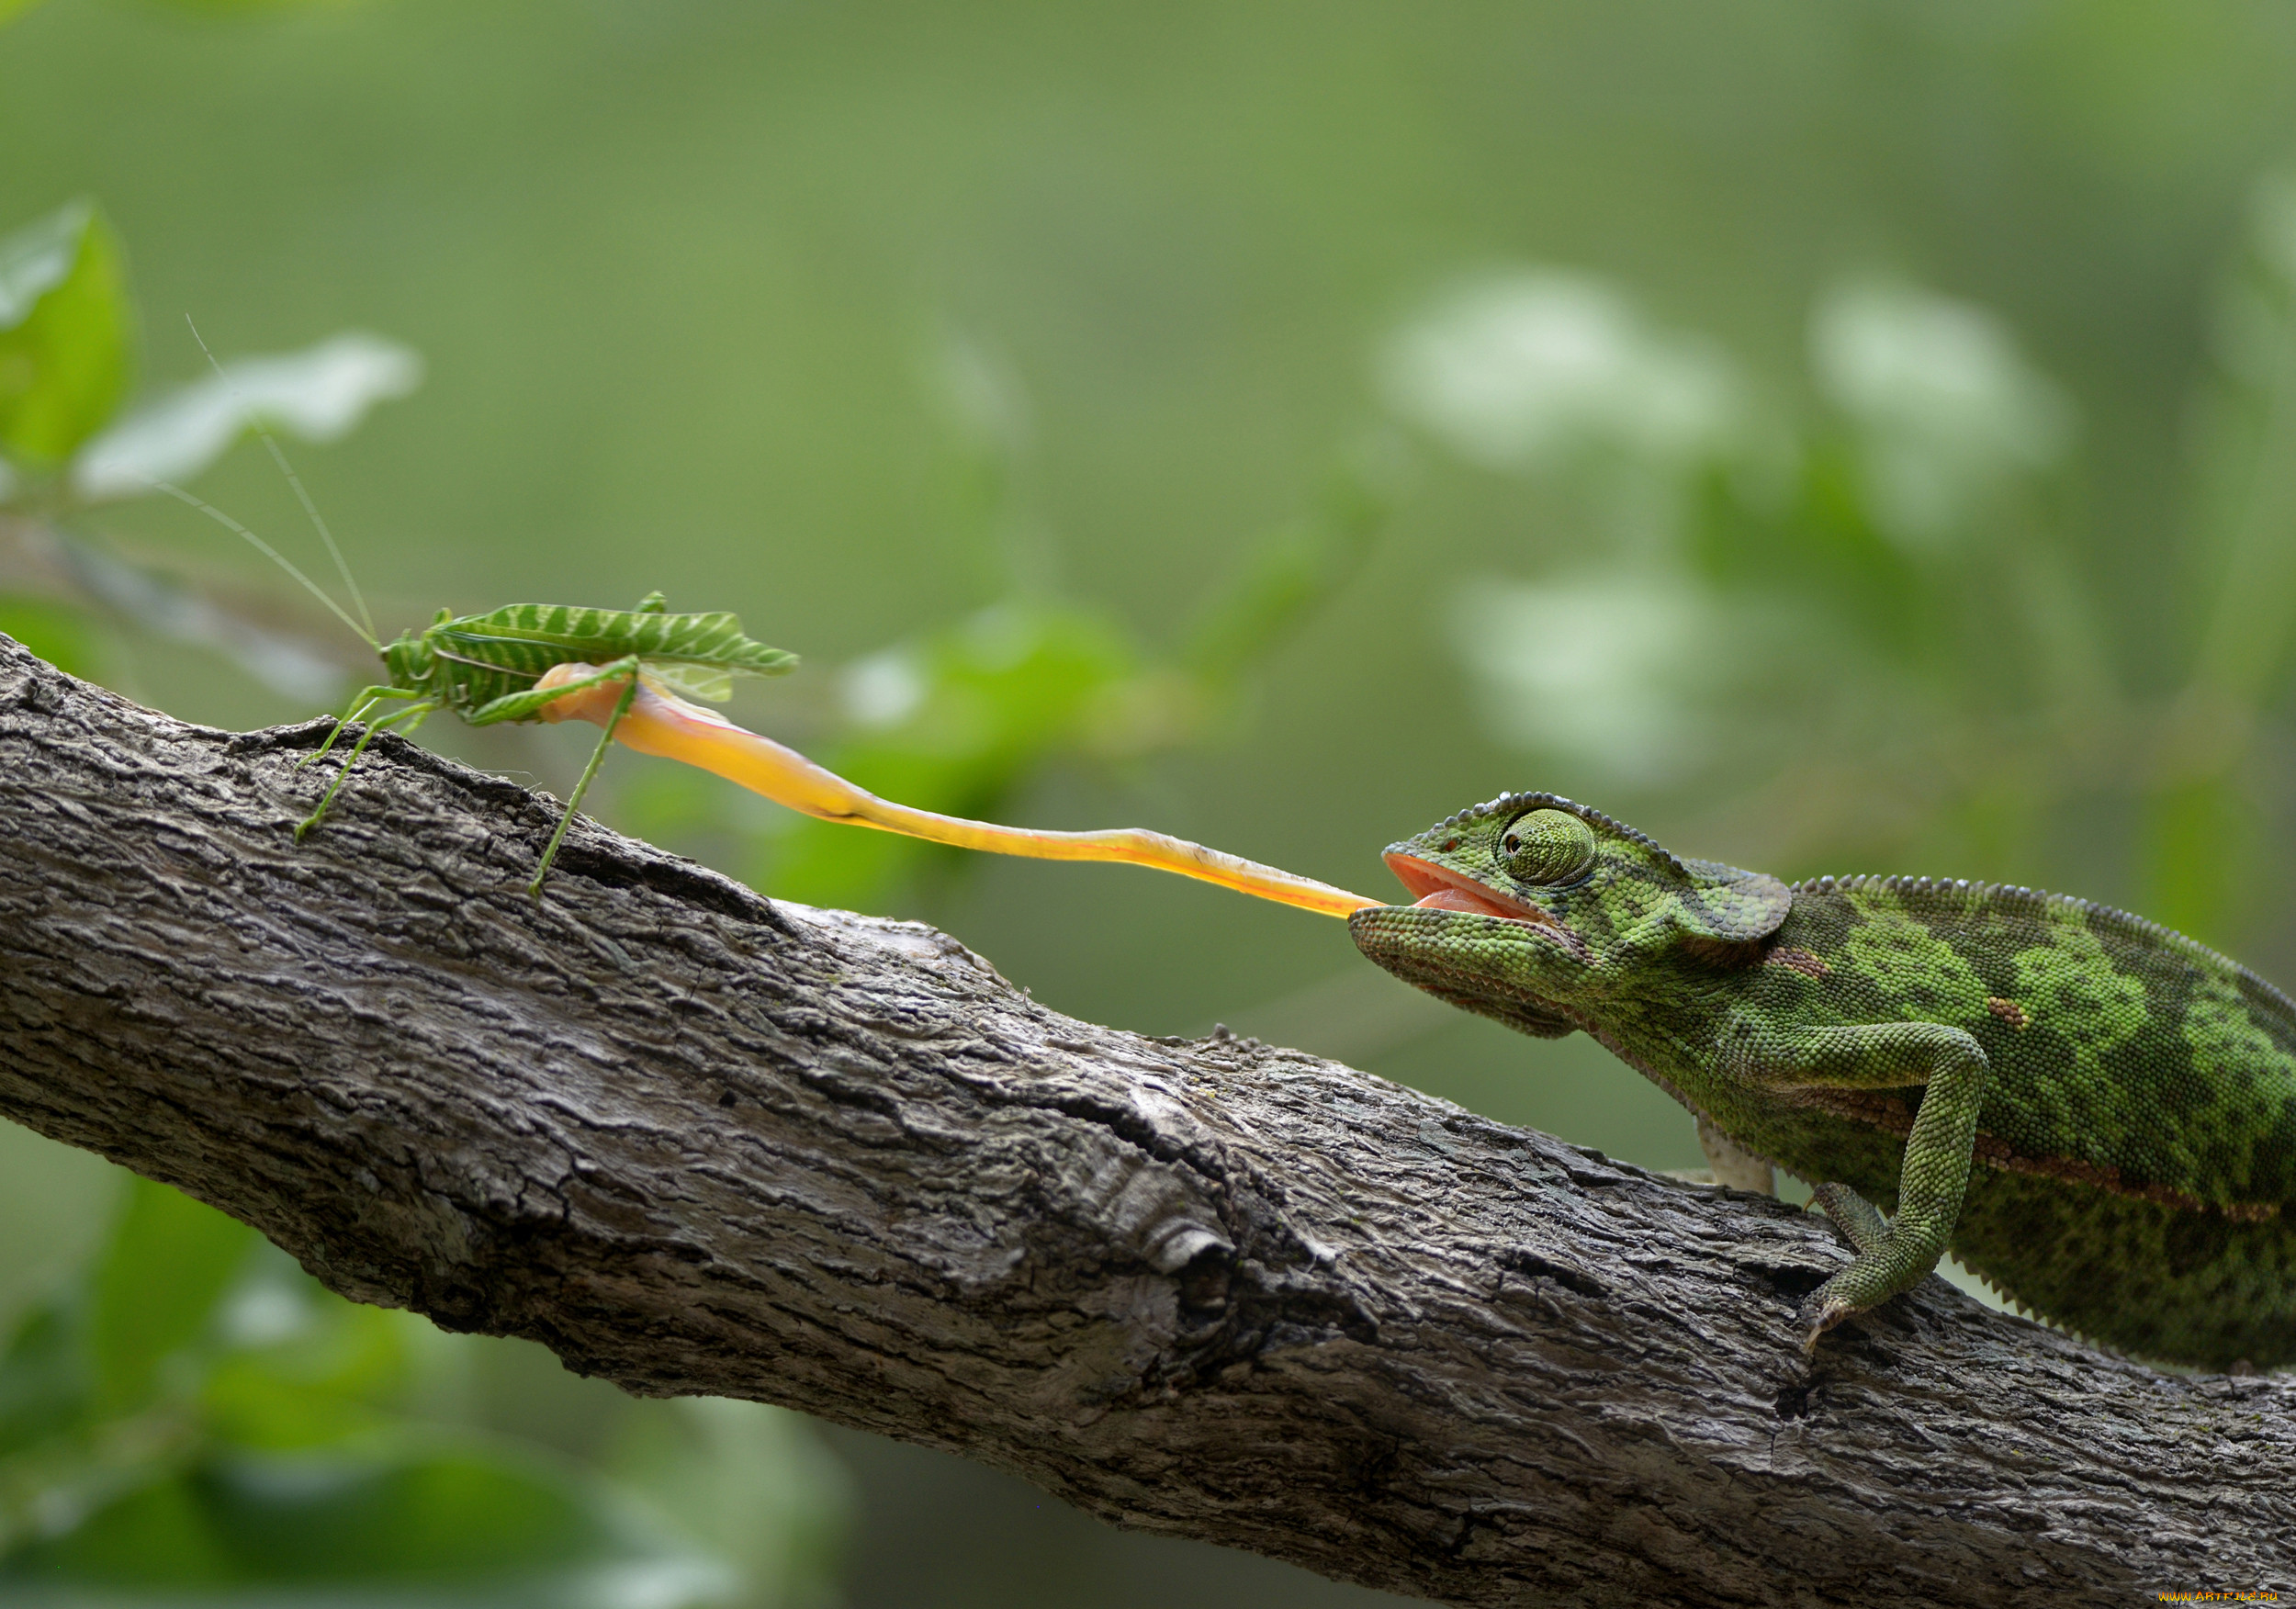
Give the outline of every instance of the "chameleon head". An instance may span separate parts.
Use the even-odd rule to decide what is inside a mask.
[[[1350,917],[1351,933],[1363,954],[1409,982],[1466,1007],[1505,1018],[1546,1015],[1598,1001],[1642,962],[1671,951],[1750,944],[1774,931],[1791,906],[1791,893],[1773,878],[1673,856],[1645,835],[1591,809],[1550,793],[1517,793],[1471,807],[1386,850],[1384,859],[1415,898],[1414,904],[1361,909]]]

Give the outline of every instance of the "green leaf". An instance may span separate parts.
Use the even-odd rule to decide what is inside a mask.
[[[130,1412],[161,1392],[164,1362],[206,1337],[216,1304],[259,1240],[255,1232],[165,1186],[137,1178],[129,1190],[119,1228],[94,1276],[90,1344],[99,1412]]]
[[[760,1404],[716,1398],[684,1398],[634,1405],[612,1467],[681,1531],[737,1563],[748,1578],[751,1604],[836,1603],[839,1566],[853,1517],[852,1479],[801,1414]]]
[[[14,17],[36,4],[39,0],[0,0],[0,26],[3,26]]]
[[[62,461],[111,416],[128,383],[129,313],[120,253],[112,232],[90,201],[79,200],[0,242],[0,444],[24,467],[39,467]]]
[[[298,353],[239,359],[219,366],[221,371],[139,407],[84,447],[72,466],[73,489],[84,500],[97,501],[142,494],[153,480],[188,480],[210,465],[258,422],[318,443],[335,440],[354,430],[376,402],[409,395],[420,384],[423,365],[413,350],[374,335],[348,331]]]
[[[739,1583],[734,1570],[698,1543],[676,1541],[636,1517],[613,1486],[576,1468],[487,1438],[405,1428],[412,1316],[355,1306],[328,1292],[250,1230],[165,1187],[136,1180],[109,1243],[76,1289],[28,1317],[0,1360],[0,1603],[87,1609],[182,1604],[186,1594],[220,1593],[281,1609],[356,1601],[369,1609],[582,1605],[670,1609],[726,1602]]]
[[[199,15],[225,17],[254,16],[300,9],[317,9],[322,6],[343,6],[351,0],[168,0],[174,9]]]
[[[916,807],[972,818],[1000,819],[1015,794],[1050,759],[1095,749],[1110,722],[1127,720],[1117,694],[1140,678],[1138,658],[1111,623],[1093,613],[1051,604],[1007,601],[917,647],[892,650],[848,669],[846,701],[865,735],[832,752],[824,763],[866,789]],[[761,883],[779,897],[865,910],[882,909],[906,894],[929,867],[955,864],[960,852],[891,835],[806,819],[777,840]]]
[[[85,680],[96,680],[94,636],[85,615],[76,609],[44,599],[0,595],[0,631],[56,668]]]
[[[1184,641],[1179,659],[1189,670],[1210,684],[1228,683],[1253,669],[1290,632],[1355,576],[1391,514],[1391,497],[1367,475],[1351,472],[1335,477],[1319,508],[1304,519],[1277,530],[1247,551],[1232,577],[1201,604]]]
[[[84,1422],[89,1394],[84,1331],[72,1309],[60,1303],[39,1306],[20,1321],[0,1362],[0,1462],[53,1437],[67,1434]]]
[[[124,561],[83,534],[59,523],[47,530],[50,549],[83,593],[162,637],[219,652],[268,687],[287,697],[324,705],[335,702],[346,680],[342,667],[306,640],[224,608],[159,570]]]
[[[550,1462],[484,1443],[461,1440],[394,1450],[297,1456],[212,1455],[112,1500],[61,1533],[18,1547],[0,1567],[0,1584],[11,1603],[112,1606],[180,1602],[185,1590],[261,1592],[267,1609],[340,1603],[348,1590],[365,1605],[596,1604],[602,1609],[665,1609],[725,1601],[734,1587],[733,1572],[710,1556],[665,1539],[624,1513],[603,1486]]]
[[[198,1398],[208,1428],[217,1439],[250,1451],[284,1452],[336,1445],[374,1433],[390,1423],[411,1376],[411,1343],[424,1324],[408,1314],[350,1303],[328,1292],[283,1253],[264,1245],[227,1293],[216,1314],[217,1348]]]

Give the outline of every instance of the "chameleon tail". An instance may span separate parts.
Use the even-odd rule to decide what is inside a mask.
[[[1381,902],[1164,834],[1138,828],[1067,832],[1014,827],[940,815],[880,799],[768,737],[748,731],[670,692],[641,674],[639,689],[614,733],[619,741],[637,751],[688,763],[726,778],[790,808],[826,820],[863,826],[972,850],[1049,860],[1111,861],[1141,865],[1216,883],[1237,891],[1338,917]],[[602,726],[611,719],[623,689],[603,684],[576,692],[542,709],[545,720],[585,719]],[[594,669],[581,664],[555,666],[536,685],[539,692]]]

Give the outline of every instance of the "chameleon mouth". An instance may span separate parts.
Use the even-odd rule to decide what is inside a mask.
[[[1479,914],[1531,925],[1553,926],[1553,918],[1546,913],[1452,871],[1413,856],[1390,850],[1382,858],[1409,892],[1416,896],[1412,907]]]

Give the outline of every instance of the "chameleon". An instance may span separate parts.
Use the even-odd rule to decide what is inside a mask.
[[[2209,1369],[2267,1368],[2296,1358],[2296,1003],[2250,970],[2171,929],[2105,906],[2023,887],[1923,877],[1819,877],[1795,883],[1671,853],[1643,833],[1555,793],[1520,792],[1470,807],[1385,850],[1385,861],[1416,902],[1356,909],[1348,918],[1355,945],[1372,962],[1437,997],[1538,1038],[1584,1031],[1694,1112],[1706,1153],[1726,1182],[1773,1164],[1806,1182],[1854,1255],[1800,1304],[1795,1320],[1806,1352],[1827,1330],[1920,1283],[1948,1250],[2000,1293],[2052,1323],[2128,1354]]]

